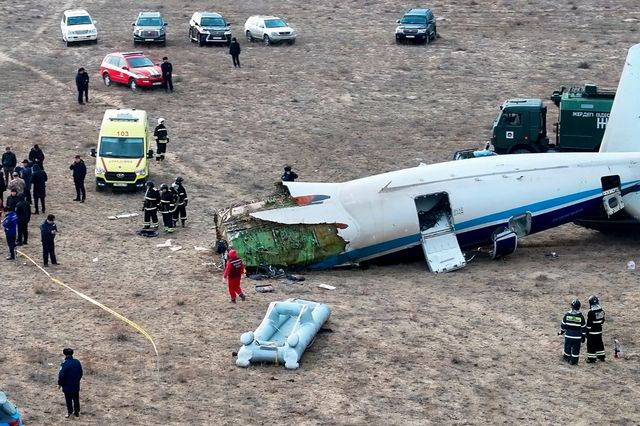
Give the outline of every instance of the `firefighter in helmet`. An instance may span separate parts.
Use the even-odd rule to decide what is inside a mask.
[[[580,312],[581,302],[577,298],[571,301],[571,310],[565,313],[561,323],[561,333],[564,334],[564,351],[563,356],[564,360],[573,365],[578,363],[581,344],[585,341],[586,335],[585,319],[582,313]]]
[[[157,211],[160,200],[160,195],[158,191],[155,187],[153,182],[149,181],[146,184],[147,189],[146,190],[143,204],[144,216],[144,220],[143,224],[145,229],[148,229],[152,226],[157,229],[158,227],[158,220]]]
[[[174,183],[172,184],[172,188],[174,188],[177,193],[177,198],[176,209],[174,215],[174,227],[177,223],[178,219],[182,220],[181,221],[182,227],[184,227],[187,219],[187,214],[186,209],[188,202],[188,197],[185,189],[183,185],[183,179],[181,176],[177,176]]]
[[[164,227],[165,232],[170,233],[174,232],[173,217],[176,205],[176,198],[173,192],[169,191],[169,186],[166,184],[162,184],[160,188],[160,204],[159,209],[162,215]]]
[[[589,299],[590,308],[587,317],[586,325],[587,337],[587,349],[586,362],[591,363],[596,362],[596,360],[605,361],[605,353],[602,335],[602,327],[605,320],[605,312],[600,305],[598,297],[595,295],[591,295]]]

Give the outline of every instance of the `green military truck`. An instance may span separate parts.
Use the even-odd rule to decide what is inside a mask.
[[[599,90],[594,84],[588,84],[581,88],[567,89],[563,87],[558,91],[554,91],[550,98],[559,109],[558,122],[554,123],[555,131],[555,143],[550,142],[546,131],[547,108],[541,99],[511,99],[504,102],[500,108],[500,112],[493,123],[491,141],[496,153],[501,154],[546,152],[550,150],[562,152],[595,152],[599,150],[615,95],[615,91],[607,90]]]

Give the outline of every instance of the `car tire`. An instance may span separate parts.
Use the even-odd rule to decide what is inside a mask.
[[[424,42],[426,45],[430,44],[431,38],[430,34],[427,33],[425,37]]]
[[[109,76],[108,73],[105,72],[103,75],[103,79],[104,85],[108,87],[111,86],[112,82],[112,81]]]
[[[95,185],[96,192],[103,192],[105,188],[102,186],[98,185],[97,181]]]
[[[131,78],[128,83],[129,88],[133,91],[136,92],[138,88],[138,86],[136,84],[134,79],[132,78]]]
[[[267,46],[271,45],[272,44],[270,39],[268,35],[265,34],[263,37],[263,44]]]
[[[433,32],[433,40],[436,40],[438,38],[437,29],[436,25],[434,25]]]
[[[201,47],[205,45],[206,43],[206,35],[202,34],[199,34],[198,37],[198,45]]]
[[[96,39],[93,41],[94,42],[92,43],[97,45],[98,43],[98,39]]]
[[[136,47],[138,46],[138,42],[134,40],[133,42],[133,46]]]
[[[246,37],[247,41],[251,43],[252,41],[253,43],[254,39],[250,31],[246,31]]]

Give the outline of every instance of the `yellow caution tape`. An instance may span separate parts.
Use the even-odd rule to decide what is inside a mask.
[[[104,310],[132,327],[141,333],[152,345],[156,355],[156,367],[159,374],[159,354],[155,343],[151,335],[139,325],[120,314],[108,307],[88,296],[74,289],[52,275],[46,270],[39,265],[29,256],[19,250],[16,250],[17,253],[27,259],[45,274],[46,274],[49,279],[55,283],[71,291],[82,298],[88,301]]]

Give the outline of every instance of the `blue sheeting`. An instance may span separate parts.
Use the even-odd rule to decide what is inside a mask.
[[[261,324],[255,331],[242,334],[240,340],[243,345],[239,350],[235,364],[242,367],[248,367],[250,363],[263,362],[273,362],[277,364],[284,364],[287,369],[298,369],[299,361],[306,349],[311,343],[317,333],[330,316],[331,310],[328,305],[299,299],[287,299],[289,300],[270,303],[268,310]]]

